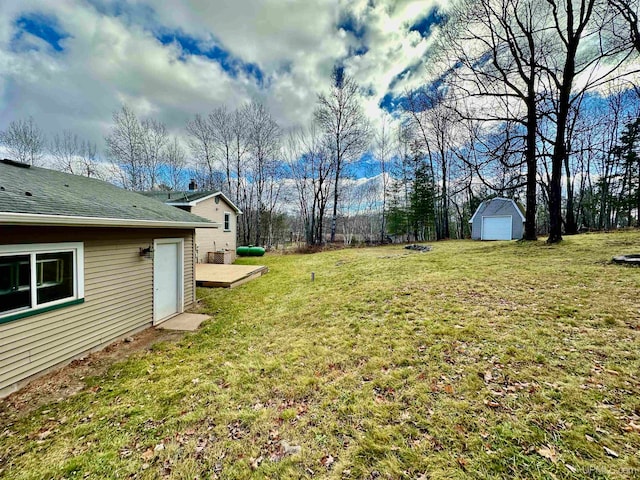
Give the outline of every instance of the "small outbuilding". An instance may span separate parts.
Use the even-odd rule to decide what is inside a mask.
[[[223,225],[96,179],[82,177],[0,159],[0,398],[14,391],[32,377],[143,329],[160,323],[183,312],[195,304],[195,230],[220,229]]]
[[[219,224],[224,228],[216,229],[196,229],[196,257],[198,263],[213,263],[211,254],[224,253],[225,263],[230,263],[235,260],[237,243],[236,244],[238,216],[243,213],[225,194],[219,191],[201,191],[195,189],[195,185],[192,181],[189,191],[158,191],[142,192],[147,196],[161,201],[168,205],[184,210]]]
[[[496,197],[482,202],[470,220],[472,234],[471,235],[473,240],[508,240],[519,239],[523,238],[525,217],[520,206],[512,199]]]

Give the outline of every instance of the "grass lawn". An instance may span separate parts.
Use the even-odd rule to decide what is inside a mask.
[[[640,232],[570,236],[561,244],[454,241],[434,243],[432,253],[411,253],[397,246],[301,255],[271,256],[241,262],[268,264],[271,273],[234,290],[199,290],[204,310],[214,316],[201,330],[175,343],[161,343],[113,366],[106,374],[88,379],[87,389],[22,416],[6,412],[0,418],[0,477],[15,479],[74,478],[381,478],[400,479],[511,478],[542,479],[571,478],[640,478],[640,269],[609,264],[613,254],[640,252]]]

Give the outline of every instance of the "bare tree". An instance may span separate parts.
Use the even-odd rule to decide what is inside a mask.
[[[323,243],[323,231],[325,214],[333,183],[334,164],[326,149],[326,145],[315,121],[307,128],[295,130],[289,133],[284,146],[284,154],[295,185],[304,231],[305,240],[308,245],[315,245]]]
[[[380,242],[384,244],[386,236],[386,217],[387,199],[389,184],[389,172],[391,156],[393,148],[388,119],[384,116],[380,128],[377,132],[375,138],[375,153],[380,169],[382,191],[381,192],[382,200],[381,209]]]
[[[166,126],[162,123],[154,119],[145,119],[140,124],[140,131],[142,160],[144,172],[144,185],[151,189],[158,187],[161,166],[164,158],[164,151],[169,140]]]
[[[210,126],[221,163],[224,169],[226,189],[228,194],[232,193],[234,157],[234,148],[236,145],[235,127],[234,123],[237,117],[235,113],[228,111],[224,106],[215,109],[208,117],[208,122]]]
[[[435,209],[437,218],[436,225],[436,235],[437,239],[449,238],[450,201],[449,182],[451,174],[450,169],[453,153],[453,148],[456,142],[458,118],[454,111],[445,104],[449,100],[440,92],[432,92],[423,91],[409,95],[407,109],[416,133],[415,138],[420,140],[420,149],[426,153],[431,177],[439,183],[439,194],[436,199]]]
[[[54,166],[58,169],[68,173],[90,177],[101,177],[97,164],[97,148],[95,144],[85,140],[80,140],[78,136],[69,130],[64,130],[61,135],[56,133],[51,144],[50,152],[54,160]]]
[[[62,135],[58,134],[55,135],[51,144],[50,151],[54,159],[54,166],[58,169],[65,172],[73,174],[77,157],[80,151],[80,141],[77,135],[68,130],[63,130]]]
[[[212,127],[207,118],[196,114],[195,118],[187,123],[186,129],[189,136],[189,145],[198,167],[202,169],[204,173],[202,180],[203,183],[202,188],[215,188],[215,159],[216,139]]]
[[[551,177],[549,191],[549,208],[550,228],[548,242],[555,243],[562,240],[562,182],[563,169],[568,153],[567,136],[572,108],[576,108],[585,92],[595,87],[611,81],[612,76],[631,55],[630,41],[611,41],[607,34],[615,25],[619,12],[611,8],[607,0],[544,0],[553,18],[552,30],[555,38],[554,49],[542,65],[543,72],[551,94],[551,100],[554,107],[552,115],[555,125],[555,135],[550,141],[553,146],[551,158]],[[580,88],[576,88],[577,79],[582,79]]]
[[[263,222],[266,221],[266,236],[270,241],[273,214],[279,197],[281,186],[281,173],[279,160],[281,131],[278,125],[263,105],[258,103],[251,103],[247,112],[246,121],[251,159],[251,181],[254,185],[256,190],[256,199],[255,210],[256,214],[255,235],[255,243],[258,245],[262,244],[263,236]]]
[[[124,188],[135,190],[145,190],[145,167],[143,161],[143,129],[136,115],[127,105],[123,105],[120,110],[113,114],[114,127],[106,138],[107,154],[114,163],[116,170],[115,174]]]
[[[537,124],[540,114],[538,107],[541,89],[540,70],[539,66],[549,47],[546,33],[549,22],[549,14],[537,0],[464,0],[453,7],[452,20],[445,30],[441,40],[442,50],[450,63],[455,63],[449,75],[459,99],[463,99],[456,108],[463,118],[485,121],[490,125],[499,122],[517,122],[524,128],[526,176],[526,206],[524,239],[536,240],[537,164],[536,147]],[[480,102],[470,105],[468,100]]]
[[[315,118],[325,135],[328,148],[331,153],[335,167],[334,172],[335,176],[334,180],[333,209],[331,224],[331,242],[335,240],[337,213],[339,198],[339,185],[341,177],[348,162],[357,158],[368,148],[370,139],[369,125],[360,104],[359,88],[353,79],[347,76],[341,68],[335,68],[332,77],[332,86],[328,95],[322,94],[318,96],[318,105],[314,113]]]
[[[253,184],[247,180],[247,175],[248,165],[247,158],[249,154],[250,147],[249,143],[247,121],[250,108],[249,104],[235,111],[231,117],[232,149],[232,161],[234,181],[232,183],[232,194],[235,198],[244,214],[240,218],[240,228],[239,237],[243,239],[244,243],[250,243],[252,239],[254,211],[252,207],[255,195],[255,189]]]
[[[619,12],[623,19],[627,24],[628,28],[628,36],[637,52],[640,52],[640,29],[639,18],[640,2],[637,0],[609,0],[610,4]],[[625,32],[620,35],[625,35],[627,32]]]
[[[35,123],[31,116],[26,120],[16,120],[11,122],[6,130],[0,133],[0,142],[7,150],[12,159],[23,163],[27,163],[35,166],[39,164],[44,152],[46,141],[45,136]]]
[[[169,141],[163,153],[163,163],[165,167],[165,171],[164,178],[167,185],[173,190],[180,190],[184,188],[185,182],[186,160],[186,155],[184,150],[175,136],[171,141]]]

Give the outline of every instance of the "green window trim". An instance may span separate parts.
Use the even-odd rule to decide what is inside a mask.
[[[0,324],[6,323],[17,320],[37,315],[55,310],[72,306],[82,304],[85,302],[84,298],[78,298],[80,299],[75,299],[61,303],[38,308],[31,309],[5,316],[0,318]]]

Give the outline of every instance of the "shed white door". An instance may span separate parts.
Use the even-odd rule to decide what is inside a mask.
[[[482,218],[482,234],[481,236],[482,240],[511,240],[512,236],[512,216],[487,216]]]
[[[182,257],[183,253],[182,244],[183,239],[164,239],[155,241],[154,254],[154,325],[182,311],[182,304],[183,264]]]

